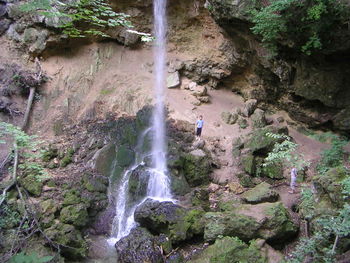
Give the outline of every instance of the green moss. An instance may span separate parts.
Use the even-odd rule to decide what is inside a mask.
[[[134,160],[135,155],[133,151],[129,149],[126,145],[122,145],[118,148],[117,152],[117,156],[116,157],[118,165],[122,167],[126,167],[130,165],[131,165]]]
[[[85,174],[83,178],[83,185],[88,191],[93,192],[98,192],[105,193],[107,190],[108,180],[106,181],[107,180],[103,177],[95,177],[89,174]]]
[[[225,237],[216,240],[214,244],[210,246],[192,260],[188,262],[193,263],[249,263],[254,262],[259,263],[263,263],[267,262],[267,257],[263,256],[253,241],[250,246],[249,246],[236,237]]]
[[[273,163],[275,164],[266,165],[268,166],[263,166],[261,170],[261,175],[264,176],[268,177],[272,179],[284,179],[283,172],[283,167],[282,163]]]
[[[51,144],[48,149],[44,150],[42,153],[42,159],[44,162],[48,162],[53,159],[57,157],[58,157],[58,149],[56,148],[52,148]]]
[[[254,187],[255,185],[252,179],[252,177],[247,174],[243,173],[239,173],[241,174],[238,174],[238,178],[240,183],[243,187]]]
[[[69,148],[64,156],[61,161],[60,164],[61,167],[66,167],[68,164],[72,163],[73,159],[72,158],[75,152],[73,148]]]
[[[258,203],[267,202],[274,202],[278,200],[279,196],[277,192],[271,189],[271,185],[268,184],[264,182],[258,185],[252,189],[242,194],[242,198],[248,203],[254,204]]]
[[[112,94],[115,90],[115,88],[104,88],[100,90],[100,94],[104,96],[106,96]]]
[[[28,175],[22,179],[20,181],[21,184],[27,191],[35,196],[40,196],[42,192],[43,184],[43,182],[38,180],[35,175],[30,174]]]
[[[85,226],[88,221],[88,215],[86,207],[84,204],[77,204],[75,205],[70,205],[66,207],[65,207],[61,210],[60,217],[61,222],[69,224],[72,224],[79,227]]]
[[[274,144],[279,140],[265,135],[267,134],[265,133],[286,133],[286,132],[283,128],[278,129],[274,127],[264,127],[266,128],[257,129],[252,132],[250,136],[248,141],[245,143],[245,147],[250,149],[253,153],[267,153],[272,150],[274,145]]]
[[[194,187],[197,186],[209,183],[209,175],[211,172],[211,166],[210,161],[207,156],[196,156],[189,154],[184,154],[182,157],[182,167],[184,174],[185,177],[190,186]]]
[[[182,196],[190,192],[191,190],[191,189],[183,174],[178,175],[180,176],[172,176],[170,177],[171,181],[171,190],[173,194]]]
[[[251,175],[255,175],[256,170],[256,166],[255,157],[251,153],[247,155],[243,157],[242,156],[241,162],[242,160],[242,164],[244,171]]]
[[[64,205],[69,205],[78,204],[82,202],[81,196],[81,192],[79,190],[75,189],[70,189],[64,193],[64,199],[62,203]]]

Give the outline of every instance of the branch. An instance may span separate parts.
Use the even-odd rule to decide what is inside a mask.
[[[14,185],[16,184],[17,180],[17,176],[18,158],[18,149],[17,142],[14,142],[14,163],[13,167],[12,180],[8,186],[3,190],[2,196],[0,200],[0,208],[5,199],[7,191]]]

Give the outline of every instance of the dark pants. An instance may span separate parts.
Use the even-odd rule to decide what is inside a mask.
[[[197,128],[196,133],[197,136],[201,136],[202,128]]]

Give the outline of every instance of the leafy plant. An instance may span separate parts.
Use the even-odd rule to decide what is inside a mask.
[[[20,253],[15,255],[10,259],[9,263],[46,263],[52,260],[55,257],[51,256],[39,257],[36,252],[32,252],[31,254],[27,254],[27,253],[22,252]]]
[[[291,137],[283,134],[266,133],[266,136],[279,140],[274,145],[274,147],[272,151],[268,153],[268,155],[265,159],[263,166],[267,166],[283,162],[284,166],[291,168],[294,167],[300,170],[304,169],[305,167],[309,166],[309,162],[307,162],[302,154],[297,152],[298,144],[291,141]]]
[[[6,228],[13,227],[19,224],[21,219],[20,216],[20,214],[14,209],[8,205],[5,205],[1,207],[0,212],[0,229],[2,228]]]
[[[129,32],[140,35],[142,41],[151,41],[152,39],[150,34],[139,32],[131,29],[133,27],[131,23],[128,19],[130,16],[123,13],[118,13],[113,10],[106,0],[83,0],[62,2],[57,0],[33,0],[20,6],[23,12],[35,12],[48,18],[54,18],[58,20],[59,27],[63,29],[63,33],[73,38],[82,38],[88,36],[110,37],[105,31],[104,29],[113,28],[119,26],[130,28]]]
[[[296,0],[272,0],[266,5],[260,5],[256,3],[255,8],[249,10],[253,23],[252,32],[262,37],[262,42],[276,55],[279,46],[283,41],[285,45],[297,49],[308,55],[317,50],[325,48],[325,44],[331,42],[332,36],[332,32],[344,22],[348,20],[348,8],[343,5],[340,1],[332,0],[317,0],[313,1],[309,0],[304,1]]]

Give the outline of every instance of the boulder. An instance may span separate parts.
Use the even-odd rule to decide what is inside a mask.
[[[100,176],[94,176],[89,174],[85,174],[83,178],[83,184],[84,188],[88,190],[90,192],[96,192],[105,193],[107,192],[108,184],[108,178]]]
[[[167,81],[167,88],[175,88],[179,86],[180,86],[181,82],[180,79],[180,75],[178,71],[171,73],[168,74]]]
[[[237,121],[237,123],[241,129],[245,129],[249,126],[248,122],[245,118],[239,117]]]
[[[131,203],[135,203],[135,204],[141,201],[147,195],[147,191],[148,183],[150,176],[150,172],[143,166],[138,166],[136,169],[131,172],[128,185],[129,200]]]
[[[346,131],[350,131],[350,107],[347,107],[335,115],[333,122],[336,127],[341,130]]]
[[[147,230],[143,228],[137,227],[132,230],[129,235],[119,240],[115,245],[117,252],[117,262],[122,263],[143,263],[147,262],[152,263],[163,263],[163,257],[159,248],[155,243],[155,238]]]
[[[189,88],[191,92],[192,95],[196,97],[203,97],[207,96],[207,88],[204,86],[196,85],[192,85],[190,86],[189,87]]]
[[[234,113],[226,112],[222,112],[221,115],[222,120],[226,123],[231,125],[235,124],[238,118],[238,114]]]
[[[275,202],[279,199],[279,194],[270,187],[272,186],[267,183],[263,182],[251,189],[242,194],[241,196],[244,201],[251,204],[254,204],[266,202]]]
[[[117,150],[116,158],[117,162],[118,165],[122,167],[127,167],[133,163],[135,157],[135,153],[125,145],[121,145]]]
[[[209,176],[211,172],[211,163],[210,158],[202,149],[198,149],[185,154],[181,155],[179,166],[180,171],[182,171],[186,179],[190,186],[195,187],[203,184],[207,184],[209,181]]]
[[[236,194],[240,194],[244,192],[244,189],[240,183],[236,182],[232,182],[228,184],[228,187],[230,191]]]
[[[224,212],[209,212],[204,215],[205,222],[204,239],[210,241],[214,240],[220,236],[235,236],[245,241],[248,241],[257,238],[266,239],[269,243],[274,244],[286,242],[292,238],[297,234],[298,228],[292,221],[288,212],[281,202],[276,202],[274,203],[262,203],[254,205],[246,204],[242,205],[236,204],[232,206]]]
[[[146,228],[155,233],[159,234],[161,233],[166,234],[173,243],[177,243],[191,238],[195,235],[199,235],[203,233],[203,227],[202,218],[203,212],[199,210],[188,210],[171,202],[161,202],[150,199],[148,199],[138,207],[135,212],[135,221],[139,223],[141,226]]]
[[[8,19],[3,18],[1,19],[0,20],[0,36],[4,34],[9,27],[11,23],[12,22]],[[1,13],[1,9],[0,11]]]
[[[270,164],[266,166],[264,166],[260,168],[261,174],[261,176],[270,177],[268,178],[275,179],[284,179],[283,170],[283,166],[281,162],[275,162],[277,163]]]
[[[31,194],[35,196],[40,196],[42,192],[43,187],[43,183],[42,180],[41,180],[34,175],[33,174],[29,174],[22,179],[20,179],[20,182],[23,187]]]
[[[249,148],[252,152],[254,154],[266,154],[272,150],[274,146],[274,144],[279,140],[274,138],[266,136],[266,133],[271,133],[284,134],[288,135],[288,131],[287,127],[278,127],[270,126],[268,127],[260,128],[253,131],[247,138],[244,143],[244,148]]]
[[[106,145],[95,153],[92,159],[92,167],[98,172],[107,177],[111,176],[110,175],[111,167],[116,155],[116,145],[112,143]]]
[[[267,121],[265,116],[265,112],[264,111],[260,109],[256,109],[254,113],[254,114],[251,115],[252,124],[253,128],[262,128],[266,126],[267,125]]]
[[[88,215],[87,208],[85,204],[78,204],[74,205],[70,205],[63,208],[60,213],[60,221],[64,223],[71,224],[78,227],[82,227],[86,225],[88,221]]]
[[[256,171],[256,163],[255,156],[251,153],[249,153],[241,157],[241,161],[242,165],[244,171],[251,175],[255,175]]]
[[[233,262],[248,263],[254,262],[257,263],[263,263],[267,262],[266,255],[260,252],[260,248],[257,244],[256,241],[252,241],[249,246],[236,237],[227,237],[227,236],[216,240],[214,244],[210,246],[197,255],[191,260],[188,262],[193,263],[212,263],[216,262],[229,263]]]
[[[86,241],[82,237],[80,232],[72,225],[68,224],[57,223],[46,229],[45,228],[44,232],[48,238],[57,243],[62,245],[61,250],[62,255],[66,258],[74,261],[79,260],[87,256],[87,249],[88,247]]]
[[[253,114],[257,106],[257,100],[255,99],[251,99],[246,101],[244,107],[242,111],[242,115],[245,117],[249,117],[252,113]]]

